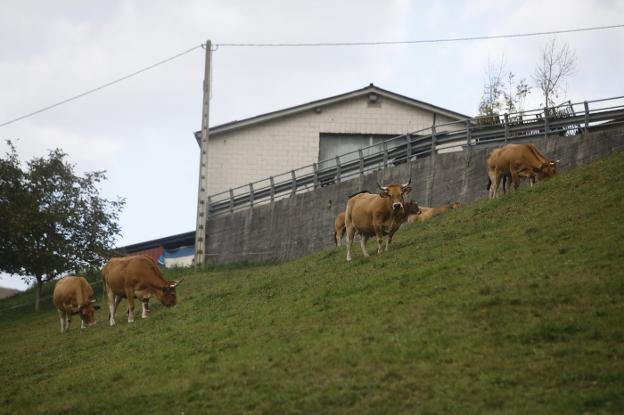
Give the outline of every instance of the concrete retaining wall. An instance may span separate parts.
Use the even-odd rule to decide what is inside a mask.
[[[409,197],[423,206],[435,206],[454,200],[467,203],[487,196],[487,186],[486,158],[492,148],[474,147],[462,152],[443,154],[414,161],[344,182],[280,200],[271,204],[208,219],[206,225],[206,264],[219,264],[244,261],[253,262],[294,258],[333,245],[334,220],[337,214],[345,209],[347,196],[362,190],[376,191],[376,182],[378,178],[385,184],[396,182],[406,182],[411,175],[413,189]],[[599,159],[615,151],[624,149],[624,128],[616,128],[587,134],[565,137],[532,138],[525,141],[534,143],[548,158],[560,159],[559,172]]]

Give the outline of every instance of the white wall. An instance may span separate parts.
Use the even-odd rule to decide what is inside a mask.
[[[363,96],[322,107],[320,114],[311,110],[228,132],[213,134],[210,138],[208,153],[208,195],[250,183],[251,182],[317,162],[319,153],[319,133],[402,134],[429,127],[433,121],[433,113],[401,103],[385,97],[380,97],[381,106],[375,107],[369,106],[367,96]],[[449,118],[438,115],[435,124],[440,124],[453,121]]]

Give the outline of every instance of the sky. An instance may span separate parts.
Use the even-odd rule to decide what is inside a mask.
[[[374,42],[481,36],[558,30],[624,24],[624,1],[611,0],[517,1],[480,0],[470,1],[344,0],[289,1],[189,0],[182,2],[155,0],[90,2],[61,0],[2,0],[0,10],[0,124],[110,82],[205,42],[222,43]],[[108,179],[101,185],[101,195],[109,199],[125,198],[126,205],[120,217],[122,232],[117,245],[121,246],[195,230],[199,150],[192,133],[201,127],[202,84],[204,73],[204,51],[200,48],[170,62],[62,106],[0,128],[0,154],[7,152],[6,138],[14,141],[23,162],[58,147],[66,152],[79,173],[106,169]],[[372,83],[390,91],[465,114],[476,115],[489,62],[499,62],[503,56],[507,70],[530,82],[541,50],[553,36],[410,45],[284,48],[220,46],[213,54],[210,126],[216,125],[355,90]],[[556,35],[556,41],[568,44],[577,57],[576,73],[568,80],[566,100],[583,101],[624,95],[624,28]],[[0,286],[26,288],[19,277],[0,276]],[[536,90],[526,99],[525,108],[537,108],[541,100]]]

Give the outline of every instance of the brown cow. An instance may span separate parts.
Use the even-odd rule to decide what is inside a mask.
[[[336,245],[339,246],[341,245],[341,241],[343,236],[344,236],[346,230],[345,219],[345,212],[340,212],[337,216],[335,220],[335,231],[334,236]]]
[[[62,333],[68,330],[72,314],[79,314],[81,319],[81,328],[83,329],[95,323],[95,311],[100,306],[96,306],[92,288],[85,278],[80,276],[66,276],[57,282],[53,295],[53,302],[58,311]]]
[[[115,325],[114,315],[117,307],[122,298],[126,298],[128,302],[128,323],[134,322],[134,301],[135,297],[142,301],[142,318],[147,318],[149,310],[149,297],[154,296],[160,300],[163,305],[170,307],[176,305],[176,286],[182,281],[168,281],[164,279],[157,264],[151,257],[144,255],[113,258],[102,268],[103,281],[108,297],[111,326]]]
[[[528,178],[532,184],[536,177],[542,179],[550,177],[556,174],[556,161],[547,159],[533,144],[508,144],[493,151],[488,158],[487,162],[489,181],[489,197],[491,199],[496,197],[501,176],[510,175],[514,189],[518,189],[520,177]]]
[[[408,216],[407,222],[410,224],[417,222],[424,222],[436,216],[446,212],[450,209],[456,209],[462,206],[460,202],[454,201],[456,202],[450,202],[435,208],[427,207],[420,207],[421,214],[412,214]]]
[[[345,215],[345,221],[347,237],[347,262],[352,260],[351,248],[355,233],[361,234],[361,246],[365,257],[369,256],[366,250],[366,242],[369,237],[376,236],[379,255],[382,251],[382,238],[387,235],[385,250],[387,251],[394,234],[402,224],[407,220],[407,216],[410,212],[414,213],[419,212],[417,202],[404,203],[404,195],[411,191],[410,180],[405,184],[393,184],[386,186],[377,185],[381,190],[380,194],[363,193],[355,195],[348,200]]]

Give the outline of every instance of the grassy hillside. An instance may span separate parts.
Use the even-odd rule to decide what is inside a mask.
[[[189,275],[179,289],[179,304],[173,310],[154,304],[150,318],[128,325],[123,319],[124,302],[115,328],[106,326],[106,311],[99,311],[99,324],[81,332],[75,319],[71,331],[61,336],[56,314],[49,305],[39,314],[26,309],[0,312],[0,413],[54,413],[389,413],[529,413],[533,414],[624,413],[624,154],[619,154],[492,202],[481,201],[428,222],[399,230],[390,252],[364,260],[358,246],[352,265],[345,262],[345,249],[331,249],[281,265],[227,267]]]

